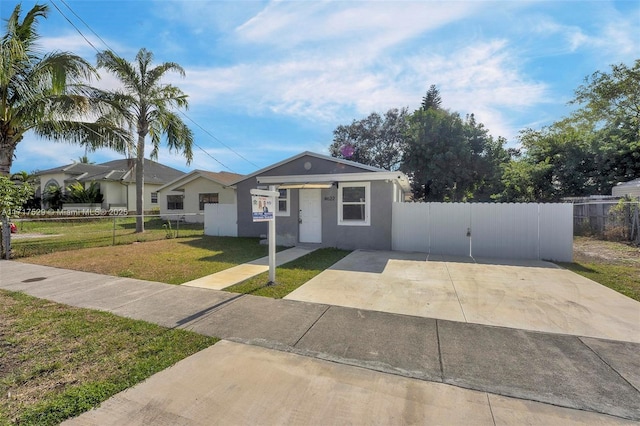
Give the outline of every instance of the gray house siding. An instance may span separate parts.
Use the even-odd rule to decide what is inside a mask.
[[[393,182],[371,181],[371,203],[370,224],[366,226],[358,226],[338,225],[338,190],[336,186],[321,190],[322,238],[322,245],[346,249],[368,249],[391,250],[391,220],[394,186]],[[365,173],[369,171],[362,168],[311,156],[302,157],[264,172],[258,176],[317,175],[324,174]],[[255,237],[268,234],[268,224],[264,222],[253,223],[251,215],[251,201],[250,190],[259,186],[255,175],[236,184],[238,197],[238,237]],[[284,245],[296,245],[299,241],[299,225],[298,221],[299,203],[299,189],[290,189],[289,208],[290,216],[277,216],[276,223],[277,243]]]
[[[364,169],[311,156],[302,156],[302,157],[264,172],[261,176],[311,175],[318,174],[354,173],[361,173]],[[268,224],[263,222],[253,223],[251,215],[251,201],[250,190],[259,187],[255,176],[236,184],[238,197],[238,237],[254,237],[268,234]],[[291,195],[290,202],[290,216],[277,216],[276,223],[277,233],[281,244],[291,245],[298,242],[298,228],[299,190],[290,190]]]
[[[350,250],[356,249],[379,250],[391,250],[391,235],[393,192],[393,184],[374,180],[371,184],[371,220],[369,226],[358,226],[338,225],[338,213],[337,188],[323,190],[322,199],[322,209],[323,245]]]

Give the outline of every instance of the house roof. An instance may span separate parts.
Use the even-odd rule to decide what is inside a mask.
[[[245,180],[262,174],[268,171],[290,162],[294,161],[305,156],[309,156],[351,166],[356,167],[368,172],[388,172],[386,170],[339,158],[323,155],[308,151],[306,151],[266,167],[248,175],[246,175],[239,179],[233,182],[234,185]]]
[[[41,175],[62,173],[71,176],[71,180],[86,182],[103,180],[135,182],[135,160],[129,159],[120,159],[98,164],[75,163],[38,172],[36,175],[41,176]],[[145,183],[154,184],[163,184],[184,175],[182,171],[169,167],[148,159],[144,159],[144,177]]]
[[[167,189],[175,190],[200,177],[204,178],[225,187],[231,187],[232,183],[240,179],[243,175],[227,172],[215,172],[200,170],[195,170],[174,179],[157,189],[160,191]]]
[[[638,178],[633,180],[625,182],[620,182],[616,184],[616,187],[635,187],[640,186],[640,178]]]

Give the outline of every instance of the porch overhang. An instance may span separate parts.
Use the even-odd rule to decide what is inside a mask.
[[[407,176],[400,172],[367,172],[363,173],[318,174],[312,175],[296,175],[274,176],[260,176],[256,177],[258,184],[278,185],[281,189],[290,188],[329,188],[336,183],[345,182],[378,181],[386,181],[395,182],[406,192],[410,191],[410,185]]]

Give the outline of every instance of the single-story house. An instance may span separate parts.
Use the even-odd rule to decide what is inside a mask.
[[[35,174],[40,178],[40,184],[36,194],[42,196],[49,187],[56,186],[65,190],[68,186],[77,182],[83,183],[86,187],[93,182],[98,182],[100,186],[100,191],[103,196],[101,208],[106,210],[115,208],[126,209],[131,212],[136,212],[136,202],[135,159],[121,159],[98,164],[79,163],[79,162],[41,171]],[[144,189],[145,211],[154,210],[159,208],[157,192],[159,188],[185,174],[181,171],[161,164],[145,158],[144,177]]]
[[[200,170],[195,170],[177,178],[157,189],[161,216],[165,219],[175,219],[176,215],[183,215],[185,222],[204,222],[204,214],[205,204],[236,204],[236,194],[235,187],[230,184],[240,179],[242,175],[226,172],[212,172]]]
[[[626,196],[636,198],[640,198],[640,178],[638,178],[633,180],[625,182],[621,182],[612,188],[612,196],[621,197]]]
[[[277,244],[291,246],[306,243],[311,243],[346,249],[370,249],[391,250],[392,202],[403,202],[410,189],[408,177],[400,172],[393,172],[341,159],[308,152],[304,152],[257,171],[233,182],[237,192],[237,236],[242,237],[259,237],[268,233],[268,224],[264,222],[253,222],[250,190],[255,188],[268,189],[274,186],[280,195],[275,205]]]

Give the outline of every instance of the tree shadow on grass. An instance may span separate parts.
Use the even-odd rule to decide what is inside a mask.
[[[574,272],[593,273],[597,273],[597,271],[591,268],[585,266],[579,263],[575,263],[559,262],[558,264],[566,269],[570,270]]]

